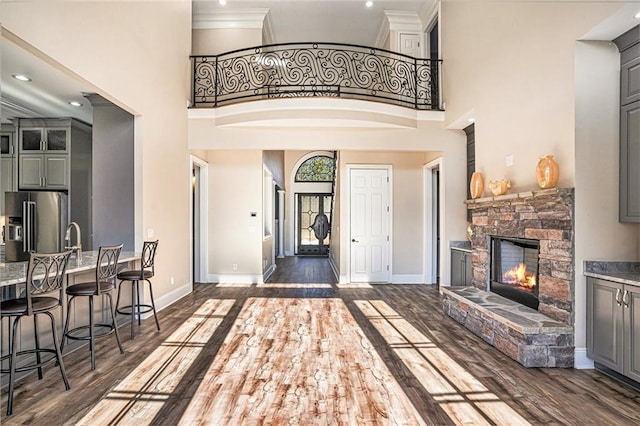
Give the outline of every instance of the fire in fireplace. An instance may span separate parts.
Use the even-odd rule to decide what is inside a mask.
[[[539,241],[535,240],[518,238],[498,237],[493,236],[491,240],[491,268],[490,291],[537,310],[539,305],[538,294],[538,275]]]

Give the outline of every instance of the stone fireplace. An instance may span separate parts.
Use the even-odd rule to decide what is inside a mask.
[[[483,290],[489,290],[490,272],[491,237],[496,236],[539,241],[538,283],[538,311],[558,321],[568,324],[573,324],[573,313],[574,249],[573,245],[574,211],[574,189],[562,188],[506,195],[467,201],[467,206],[472,212],[472,221],[473,237],[471,242],[473,267],[472,278],[473,287]]]
[[[528,367],[573,367],[574,277],[574,192],[572,188],[555,188],[465,201],[472,217],[472,287],[460,288],[443,288],[443,308],[446,313],[505,354]]]

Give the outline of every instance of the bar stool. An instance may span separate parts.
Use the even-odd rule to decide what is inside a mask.
[[[150,280],[154,275],[154,260],[159,240],[153,241],[144,241],[141,259],[141,268],[136,270],[129,270],[118,273],[117,278],[120,282],[116,306],[116,313],[131,316],[131,339],[134,339],[134,323],[136,312],[138,316],[138,325],[141,325],[141,314],[151,312],[153,312],[157,330],[160,331],[160,327],[156,312],[152,289],[152,284]],[[131,281],[132,286],[131,291],[131,305],[119,307],[121,292],[124,281]],[[140,304],[140,289],[139,287],[140,281],[146,281],[149,285],[150,300],[151,304]]]
[[[7,412],[7,416],[12,416],[15,373],[36,369],[38,369],[38,380],[43,379],[42,366],[55,359],[62,375],[66,390],[70,389],[64,367],[54,318],[51,311],[62,305],[62,295],[64,278],[71,250],[62,253],[44,254],[32,253],[28,262],[25,293],[25,297],[7,300],[0,303],[0,319],[9,318],[9,346],[11,353],[2,357],[1,360],[9,359],[9,368],[0,370],[3,374],[9,372],[9,382]],[[16,335],[20,321],[24,316],[33,316],[35,348],[26,350],[17,351]],[[37,317],[41,314],[45,314],[50,317],[54,349],[40,347],[37,323]],[[36,362],[17,368],[17,357],[28,354],[36,354]],[[53,353],[55,356],[43,361],[40,353]],[[60,291],[58,297],[44,296],[39,295],[56,291]],[[15,319],[11,328],[11,318]]]
[[[115,288],[115,278],[117,274],[118,260],[123,244],[115,246],[100,246],[96,266],[96,277],[94,281],[72,285],[66,288],[67,300],[67,312],[62,343],[62,348],[64,348],[65,339],[78,340],[88,340],[91,357],[91,369],[95,371],[95,339],[114,333],[121,354],[124,353],[119,336],[111,293]],[[69,329],[71,306],[76,297],[89,297],[89,324]],[[112,324],[100,323],[94,323],[93,297],[107,295],[109,302],[109,310],[112,320]],[[96,327],[100,330],[96,334]],[[87,336],[85,330],[89,331]]]

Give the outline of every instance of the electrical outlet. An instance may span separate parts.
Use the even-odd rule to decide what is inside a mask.
[[[514,164],[514,159],[513,155],[510,155],[506,157],[506,166],[509,167],[513,166]]]
[[[170,279],[170,282],[172,286],[174,283],[174,278],[173,275]]]
[[[154,229],[152,228],[148,228],[147,231],[147,238],[153,238],[154,236]]]
[[[238,264],[234,263],[233,265],[232,263],[232,268],[235,272],[238,268]]]

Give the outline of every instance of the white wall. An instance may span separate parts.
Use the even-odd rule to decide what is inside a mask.
[[[262,45],[262,30],[258,29],[234,28],[226,29],[194,29],[192,33],[193,37],[193,43],[192,55],[216,55],[234,50]]]
[[[187,116],[186,103],[190,96],[190,74],[189,59],[191,44],[191,2],[179,0],[156,2],[115,2],[107,1],[73,2],[52,0],[45,2],[1,2],[2,27],[36,48],[35,53],[59,64],[64,72],[73,72],[95,87],[98,93],[135,116],[136,160],[135,181],[136,207],[135,239],[139,249],[148,229],[154,229],[154,237],[160,240],[157,256],[154,289],[157,304],[163,306],[190,289],[189,272],[189,221],[190,175],[187,145]]]

